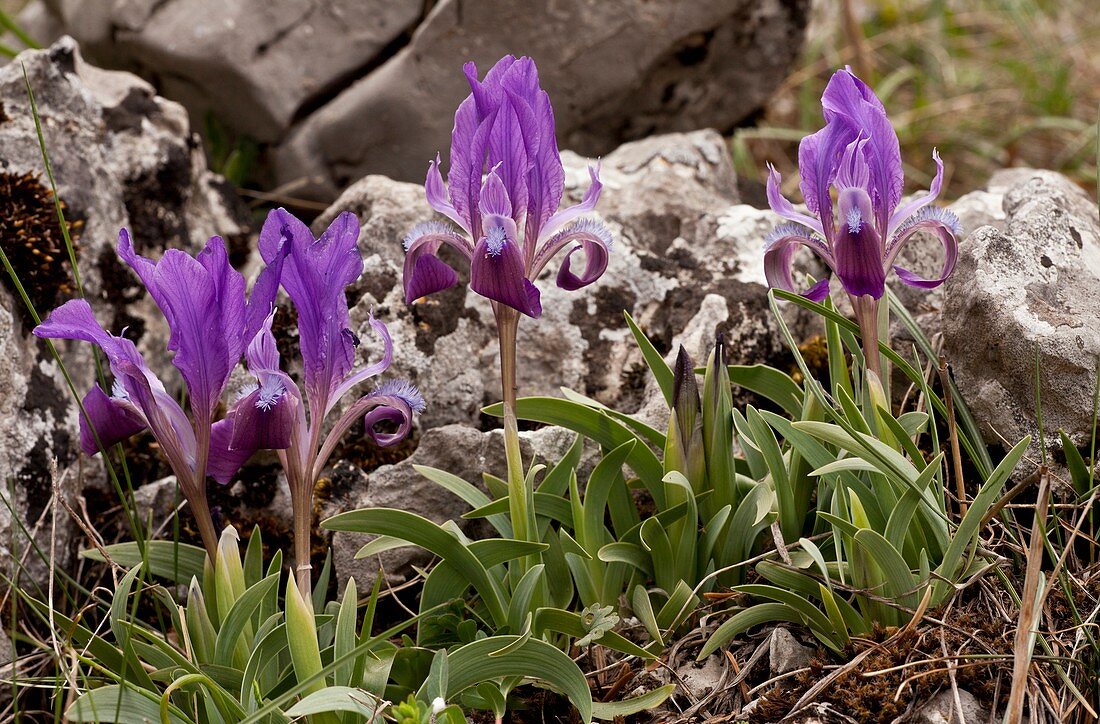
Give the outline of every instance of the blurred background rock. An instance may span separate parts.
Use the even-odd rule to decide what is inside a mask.
[[[466,57],[478,60],[481,68],[506,51],[532,53],[556,102],[561,146],[589,156],[606,155],[621,143],[656,133],[712,127],[727,135],[742,184],[751,190],[768,160],[776,163],[793,189],[797,139],[820,124],[818,99],[831,70],[848,63],[876,87],[898,129],[909,178],[924,184],[932,170],[927,149],[936,145],[948,162],[947,197],[954,198],[983,185],[996,169],[1019,165],[1061,171],[1092,193],[1097,179],[1093,151],[1100,90],[1100,16],[1091,0],[705,0],[689,3],[590,2],[518,3],[495,1],[282,2],[185,0],[0,0],[0,7],[39,44],[48,44],[63,32],[76,37],[87,60],[106,67],[132,70],[152,83],[161,95],[184,104],[203,136],[212,166],[252,196],[327,202],[368,172],[419,182],[428,158],[447,147],[452,109],[465,92],[459,66]],[[24,46],[10,31],[2,42],[14,51]]]

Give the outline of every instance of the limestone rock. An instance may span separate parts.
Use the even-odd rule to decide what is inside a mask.
[[[75,245],[83,290],[105,326],[117,333],[126,327],[156,371],[168,370],[167,327],[133,275],[118,261],[114,250],[119,228],[130,227],[140,252],[156,256],[166,247],[193,249],[216,232],[225,235],[232,246],[246,234],[237,200],[209,170],[181,106],[156,96],[151,85],[128,73],[103,71],[84,62],[73,39],[65,37],[46,50],[24,52],[14,62],[0,68],[0,214],[5,250],[40,315],[77,293],[40,151],[23,75],[23,66],[35,95],[53,171]],[[23,524],[33,529],[52,496],[49,462],[56,458],[62,472],[78,458],[77,407],[68,386],[44,343],[29,335],[33,320],[3,273],[0,291],[0,411],[7,423],[0,430],[0,478],[15,481],[14,508]],[[56,345],[81,396],[95,377],[91,351],[86,343]],[[58,519],[55,565],[67,565],[71,555],[72,522],[63,510]],[[98,461],[64,477],[63,492],[71,495],[102,476]],[[7,543],[11,522],[4,506],[0,522],[0,539]],[[33,575],[49,575],[44,562],[30,561]],[[21,551],[26,543],[16,530],[15,545]],[[38,532],[47,537],[49,521]],[[51,549],[40,539],[42,551]]]
[[[912,720],[916,724],[966,724],[986,722],[990,720],[990,714],[980,703],[974,695],[964,689],[958,691],[959,696],[957,702],[953,690],[949,688],[939,692],[917,710]]]
[[[945,350],[960,388],[987,441],[1013,444],[1026,434],[1038,435],[1034,401],[1035,357],[1038,352],[1043,419],[1050,445],[1059,430],[1065,430],[1077,444],[1086,444],[1090,433],[1096,360],[1100,350],[1100,231],[1095,204],[1066,178],[1053,172],[1014,170],[1004,197],[1004,230],[986,225],[972,233],[962,246],[955,273],[945,286],[942,325]]]
[[[773,676],[784,674],[803,668],[809,665],[812,650],[801,644],[786,628],[775,628],[769,640],[769,661],[770,671]]]

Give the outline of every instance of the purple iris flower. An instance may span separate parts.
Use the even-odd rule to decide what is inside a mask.
[[[950,211],[929,205],[941,191],[943,164],[937,152],[932,153],[937,170],[929,191],[899,206],[904,180],[898,139],[883,106],[872,90],[847,68],[834,73],[821,98],[826,127],[802,140],[799,147],[800,188],[811,215],[800,213],[780,193],[781,175],[770,165],[767,193],[771,209],[789,221],[777,228],[766,238],[764,264],[769,286],[797,292],[791,274],[791,261],[798,246],[805,246],[821,258],[855,302],[866,297],[876,301],[884,295],[886,275],[892,267],[904,284],[930,289],[943,283],[951,273],[957,257],[960,226],[957,217]],[[946,257],[939,277],[927,279],[894,264],[903,246],[918,232],[933,232],[942,243]],[[829,279],[825,278],[802,294],[819,303],[829,294]],[[861,308],[871,308],[857,303],[857,315]],[[837,199],[834,213],[833,191]]]
[[[370,365],[356,366],[355,357],[360,341],[351,330],[346,290],[362,274],[363,264],[358,246],[359,224],[353,213],[341,213],[321,236],[316,239],[306,225],[283,208],[270,212],[258,238],[260,253],[272,275],[288,294],[297,311],[302,367],[302,389],[282,369],[271,327],[275,311],[268,313],[245,351],[245,360],[257,383],[237,400],[227,417],[231,427],[230,451],[246,458],[257,449],[276,449],[286,472],[295,514],[295,542],[302,590],[307,590],[313,486],[340,439],[359,418],[365,421],[367,435],[379,446],[393,445],[405,438],[411,429],[414,414],[424,410],[424,399],[416,388],[403,380],[387,380],[352,403],[321,439],[326,418],[340,399],[364,382],[381,374],[392,364],[392,343],[386,325],[370,316],[369,323],[382,342],[382,357]]]
[[[594,282],[606,269],[612,238],[606,227],[593,220],[579,218],[594,209],[602,188],[596,167],[590,167],[591,184],[580,204],[558,211],[564,190],[564,174],[556,142],[553,112],[547,93],[540,88],[536,66],[530,58],[503,57],[479,82],[476,65],[468,63],[463,67],[472,91],[456,111],[446,189],[439,170],[439,155],[429,166],[425,187],[428,204],[460,228],[436,221],[416,226],[405,239],[404,287],[407,303],[457,284],[457,272],[437,256],[445,244],[470,263],[470,288],[475,292],[536,319],[541,313],[540,293],[532,283],[559,252],[571,246],[557,273],[558,286],[573,291]],[[584,249],[584,267],[578,275],[570,268],[574,252]]]
[[[73,299],[56,308],[33,332],[38,337],[86,340],[99,346],[105,354],[115,381],[110,395],[96,385],[84,397],[80,432],[81,448],[90,456],[99,450],[95,437],[106,447],[147,428],[153,432],[197,518],[207,550],[214,551],[217,540],[206,506],[205,480],[208,473],[220,482],[228,482],[244,460],[229,449],[231,422],[213,419],[231,373],[239,360],[246,340],[257,331],[270,310],[276,289],[269,271],[261,275],[246,305],[244,277],[230,266],[223,240],[214,236],[195,258],[180,250],[170,248],[157,263],[135,253],[129,234],[124,229],[119,236],[118,255],[134,270],[166,318],[170,332],[168,347],[187,388],[190,418],[149,367],[131,340],[105,332],[85,299]]]

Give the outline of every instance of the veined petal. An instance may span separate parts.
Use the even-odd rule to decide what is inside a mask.
[[[99,452],[100,448],[96,440],[97,435],[104,449],[129,437],[143,430],[147,427],[144,417],[138,409],[127,400],[108,396],[98,385],[94,385],[84,397],[82,403],[86,415],[81,415],[79,423],[81,448],[84,453],[90,456]]]
[[[542,315],[538,289],[525,277],[523,254],[515,240],[507,237],[502,227],[495,227],[475,247],[471,264],[471,277],[470,286],[473,291],[488,298],[511,307],[530,317],[536,318]]]
[[[856,297],[868,295],[875,299],[881,298],[885,290],[885,272],[883,262],[882,241],[873,226],[871,201],[867,193],[861,188],[848,188],[841,192],[839,202],[841,219],[835,234],[833,248],[835,271],[847,292]]]
[[[922,209],[904,225],[888,249],[887,265],[892,266],[900,279],[908,285],[928,289],[938,286],[946,280],[952,272],[958,256],[958,236],[961,232],[957,216],[949,210],[928,206]],[[939,277],[926,279],[908,270],[893,264],[902,248],[915,233],[925,231],[935,234],[943,245],[945,256],[944,263]]]
[[[393,360],[393,349],[392,340],[387,327],[382,321],[375,318],[372,311],[369,315],[368,322],[372,329],[382,342],[382,354],[380,359],[374,363],[361,368],[346,377],[335,389],[325,413],[326,415],[341,397],[353,388],[364,381],[380,374],[389,368]]]
[[[536,277],[556,254],[569,245],[577,244],[568,251],[557,274],[557,285],[572,292],[596,281],[606,269],[613,244],[613,240],[610,230],[602,223],[590,217],[580,220],[551,239],[540,250],[531,275]],[[575,275],[570,268],[572,254],[583,248],[585,256],[585,268],[580,276]]]
[[[450,155],[450,164],[448,172],[448,185],[451,202],[460,218],[466,222],[459,224],[477,239],[481,232],[478,198],[489,145],[489,138],[495,119],[495,109],[487,118],[479,120],[473,94],[462,102],[456,111]]]
[[[770,162],[768,166],[769,172],[767,183],[767,198],[771,209],[778,215],[790,221],[801,225],[820,235],[824,236],[824,232],[820,221],[813,217],[796,211],[790,201],[781,194],[781,186],[782,176]]]
[[[249,450],[254,451],[262,449],[278,450],[290,447],[293,432],[297,419],[299,402],[286,385],[283,374],[262,374],[258,387],[237,401],[230,416],[232,420],[232,433],[229,445],[229,450]]]
[[[890,216],[900,199],[904,182],[898,138],[886,114],[883,104],[866,84],[847,68],[834,73],[822,97],[823,112],[828,124],[843,127],[850,136],[845,145],[862,132],[870,138],[865,154],[870,172],[868,191],[872,202],[876,232],[885,235]]]
[[[564,191],[564,172],[556,140],[555,121],[548,94],[540,89],[534,100],[533,109],[538,131],[538,147],[536,153],[530,154],[532,161],[529,165],[528,178],[528,191],[529,197],[524,240],[535,245],[542,234],[542,227],[559,207]]]
[[[414,227],[405,238],[406,255],[403,268],[403,279],[406,303],[410,304],[420,298],[451,287],[458,282],[457,273],[437,256],[440,249],[444,244],[451,246],[467,259],[471,257],[471,246],[468,240],[455,234],[450,228],[437,222],[428,222]]]
[[[269,213],[263,228],[268,234],[268,239],[277,245],[272,258],[266,263],[253,284],[246,307],[246,321],[244,331],[244,341],[251,340],[259,332],[265,321],[273,312],[281,280],[283,264],[291,248],[282,235],[277,232],[273,234],[269,226],[274,217],[274,211]]]
[[[847,126],[840,123],[828,123],[825,127],[815,133],[803,138],[799,146],[799,159],[800,187],[806,206],[810,212],[818,217],[822,234],[828,242],[832,243],[834,224],[833,208],[830,187],[836,175],[841,152],[856,137],[856,132]]]
[[[497,163],[486,176],[481,188],[479,199],[479,210],[483,217],[493,215],[511,217],[513,208],[508,191],[500,177],[499,172],[502,164]]]
[[[293,302],[298,313],[298,327],[306,392],[320,404],[327,397],[334,385],[347,374],[354,362],[355,339],[346,332],[350,325],[346,289],[362,273],[363,263],[358,246],[359,223],[355,215],[348,212],[341,213],[317,239],[291,222],[291,215],[283,211],[291,249],[283,268],[282,284]]]
[[[440,157],[438,152],[436,158],[430,163],[425,183],[425,193],[427,202],[432,209],[456,223],[468,233],[470,233],[470,220],[468,214],[464,216],[460,214],[449,198],[439,169]]]
[[[257,448],[233,448],[231,444],[234,434],[234,420],[231,416],[212,424],[211,437],[207,469],[207,474],[221,484],[228,484],[248,459],[256,452]]]
[[[820,240],[812,238],[806,228],[797,224],[790,223],[779,226],[772,231],[765,243],[764,268],[768,286],[796,293],[800,293],[793,280],[791,268],[794,254],[800,246],[805,246],[821,258],[832,270],[833,260],[828,250]],[[800,294],[816,302],[822,301],[828,293],[828,279],[824,279]]]
[[[567,224],[580,217],[593,211],[599,199],[602,189],[602,184],[599,177],[599,163],[588,167],[591,183],[580,203],[569,207],[556,213],[549,217],[541,229],[538,242],[539,246],[563,229]]]
[[[942,187],[943,173],[944,169],[942,160],[937,150],[933,149],[932,156],[937,169],[928,192],[924,194],[916,196],[896,209],[889,219],[888,237],[892,237],[907,220],[919,211],[933,202],[938,196]]]
[[[527,176],[529,163],[525,138],[525,130],[521,121],[521,111],[511,97],[505,95],[500,102],[489,136],[488,155],[488,164],[497,172],[510,200],[510,215],[518,224],[526,212],[528,201]]]

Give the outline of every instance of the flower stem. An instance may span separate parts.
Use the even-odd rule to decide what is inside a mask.
[[[494,304],[498,333],[504,415],[504,431],[509,497],[509,510],[515,538],[528,541],[531,534],[528,523],[529,519],[528,492],[525,484],[515,408],[517,395],[517,373],[516,364],[519,312],[503,304]]]
[[[857,297],[852,296],[851,299],[861,334],[861,341],[867,369],[881,379],[881,362],[879,350],[879,332],[878,321],[879,301],[868,295]]]
[[[208,462],[211,428],[211,423],[208,418],[203,421],[196,421],[196,456],[194,475],[191,484],[181,486],[197,524],[203,543],[211,562],[216,560],[219,537],[213,523],[206,492],[206,470]]]

